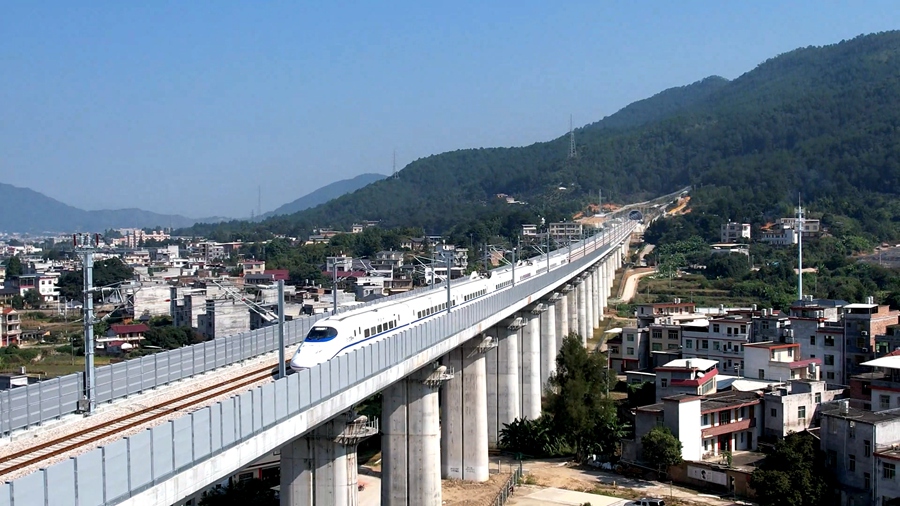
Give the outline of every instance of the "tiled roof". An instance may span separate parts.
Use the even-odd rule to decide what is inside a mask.
[[[144,324],[133,324],[129,325],[121,324],[117,324],[115,325],[111,325],[111,330],[117,335],[135,333],[143,333],[148,331],[149,327]]]

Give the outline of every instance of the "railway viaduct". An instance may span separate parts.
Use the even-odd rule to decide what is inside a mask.
[[[442,477],[480,482],[488,480],[488,449],[497,443],[501,426],[521,417],[537,418],[540,414],[541,393],[555,365],[556,355],[564,336],[573,331],[586,338],[600,325],[616,270],[623,264],[637,221],[621,220],[618,224],[568,247],[567,261],[533,278],[516,280],[511,287],[431,318],[396,334],[308,370],[289,375],[181,417],[0,485],[0,506],[92,505],[103,504],[151,505],[180,503],[269,452],[281,452],[281,505],[357,505],[356,444],[380,431],[382,440],[382,505],[440,506]],[[383,397],[381,427],[352,415],[353,406],[379,392]]]

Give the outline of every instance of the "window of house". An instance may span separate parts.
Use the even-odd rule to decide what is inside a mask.
[[[652,333],[651,337],[654,339],[661,339],[662,337],[662,331],[659,329],[654,329],[653,331],[652,329]]]
[[[765,370],[763,369],[759,369],[758,372],[758,379],[765,379]]]
[[[830,371],[826,373],[826,379],[830,380],[834,380],[835,379],[835,375],[834,372],[830,372]]]
[[[895,464],[891,463],[883,463],[883,478],[893,480],[896,475],[896,469]]]
[[[673,340],[678,340],[679,338],[679,334],[677,330],[669,330],[668,333],[668,339]]]
[[[661,351],[662,349],[662,344],[660,343],[652,343],[651,346],[651,351]]]
[[[764,330],[768,330],[769,328],[769,321],[762,321],[761,324],[761,328]]]
[[[668,379],[666,378],[661,378],[661,387],[663,388],[667,388]]]
[[[830,355],[826,354],[824,357],[824,365],[833,366],[834,364],[834,355]]]
[[[849,455],[848,456],[848,470],[851,472],[855,472],[856,464],[856,460],[855,455],[851,454]]]
[[[848,429],[849,437],[851,438],[855,438],[855,432],[856,434],[855,427],[855,423],[853,422],[852,421],[849,425],[849,431]]]
[[[834,466],[836,463],[837,458],[837,454],[835,450],[828,450],[826,455],[827,459],[827,462],[828,466]]]
[[[818,404],[822,402],[822,397],[821,393],[816,393],[815,396],[815,403]]]
[[[720,327],[719,324],[713,324],[713,332],[714,332],[718,333],[720,331]]]
[[[869,440],[864,440],[864,456],[868,458],[871,454],[871,441]]]
[[[679,347],[679,345],[674,343],[669,343],[667,347],[667,349],[672,350],[677,350]]]
[[[701,348],[703,349],[707,349],[709,348],[709,344],[708,340],[701,340]]]
[[[810,345],[815,346],[816,344],[816,337],[815,335],[811,335],[809,339]]]
[[[864,488],[867,490],[871,488],[871,477],[870,473],[866,472],[864,472]]]
[[[633,334],[627,334],[626,339],[627,341],[632,342],[635,340],[635,335]]]
[[[804,406],[798,406],[798,419],[803,420],[807,419],[806,418],[806,407]]]
[[[727,424],[731,422],[731,414],[730,410],[725,410],[727,411],[720,411],[719,414],[719,424]]]
[[[702,425],[704,426],[709,425],[709,421],[708,414],[703,414],[702,417]]]
[[[741,325],[740,328],[740,333],[742,334],[746,334],[746,325]]]
[[[719,351],[720,349],[720,342],[718,341],[713,341],[713,348],[715,351]]]
[[[825,336],[824,339],[824,345],[827,346],[834,346],[834,337],[832,336]]]
[[[627,349],[627,354],[630,355],[634,355],[634,348],[630,347],[628,348]]]
[[[693,347],[693,340],[687,339],[689,340],[685,340],[685,348],[688,349],[692,349]]]
[[[880,405],[881,409],[888,409],[890,406],[890,396],[888,395],[880,395],[879,397]]]

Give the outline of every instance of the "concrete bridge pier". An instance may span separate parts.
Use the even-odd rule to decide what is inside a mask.
[[[280,505],[285,506],[327,505],[346,506],[358,506],[358,465],[356,449],[361,441],[378,433],[378,423],[371,423],[364,417],[355,417],[345,414],[315,428],[307,435],[291,442],[281,448],[281,458]]]
[[[590,269],[584,273],[585,297],[585,316],[587,324],[586,328],[587,332],[587,335],[585,339],[591,339],[593,336],[593,331],[595,327],[594,316],[594,303],[595,293],[593,281],[593,274]]]
[[[603,276],[604,268],[604,264],[600,264],[594,272],[595,280],[595,284],[598,288],[597,292],[597,296],[595,300],[596,316],[595,320],[599,326],[604,319],[604,314],[606,303],[605,281]]]
[[[605,312],[608,304],[609,288],[609,281],[607,275],[608,268],[605,261],[599,270],[598,268],[598,277],[601,288],[599,301],[600,315],[600,323],[605,319]]]
[[[432,365],[424,368],[383,390],[382,471],[381,504],[385,506],[440,506],[442,502],[441,489],[441,474],[439,406],[438,389],[441,383],[452,378],[444,368]]]
[[[557,343],[556,347],[557,351],[561,348],[563,339],[569,334],[569,308],[570,296],[572,289],[571,285],[567,284],[562,287],[559,300],[558,300],[556,305],[557,313],[556,317],[557,325]]]
[[[548,307],[546,303],[540,303],[530,306],[524,316],[526,321],[522,338],[522,348],[520,374],[521,382],[521,415],[533,420],[539,417],[541,413],[541,354],[542,350],[541,341],[541,322],[543,313],[547,311]]]
[[[586,284],[583,278],[581,278],[576,288],[577,298],[577,310],[578,332],[580,335],[583,345],[586,345],[589,334],[588,333],[588,326],[586,310],[587,302],[587,297]]]
[[[480,336],[467,342],[445,355],[444,361],[449,370],[456,371],[453,378],[441,390],[441,410],[442,414],[441,435],[441,474],[442,478],[481,482],[489,480],[489,463],[488,452],[485,353],[497,346],[496,341],[487,336]]]
[[[558,323],[556,319],[557,312],[563,299],[558,292],[553,292],[547,300],[548,309],[540,314],[540,344],[541,348],[540,359],[540,374],[539,399],[548,382],[548,379],[555,369],[555,364],[558,348],[558,341],[557,337]],[[538,406],[538,414],[540,414],[540,406]]]
[[[490,445],[495,447],[499,439],[499,433],[504,424],[508,424],[521,416],[519,369],[519,331],[523,328],[525,323],[522,317],[505,320],[496,328],[501,337],[498,342],[497,355],[498,360],[497,369],[497,418],[493,428],[489,422],[488,426],[489,430],[488,436]]]
[[[578,278],[574,278],[569,283],[571,290],[569,293],[569,332],[562,338],[564,339],[573,332],[579,332],[578,327]],[[560,348],[562,348],[562,342],[560,342]]]

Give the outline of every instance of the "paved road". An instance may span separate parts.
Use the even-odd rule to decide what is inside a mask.
[[[621,300],[624,304],[630,302],[635,296],[640,278],[656,273],[656,269],[652,268],[646,268],[632,271],[628,273],[626,280],[623,286]]]
[[[513,506],[536,506],[547,505],[570,506],[581,506],[589,502],[592,506],[625,506],[629,501],[615,497],[603,495],[572,491],[556,488],[520,487],[506,504]]]
[[[363,474],[365,471],[361,469],[358,479],[359,483],[364,486],[363,490],[359,491],[358,498],[359,502],[359,506],[381,506],[381,481],[380,476],[372,474]]]

